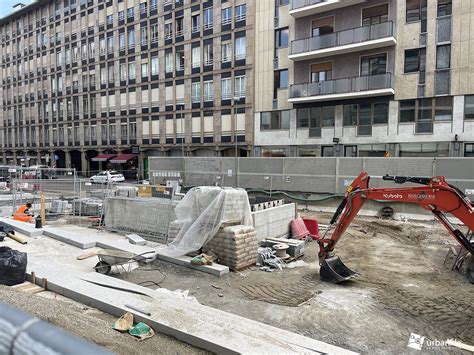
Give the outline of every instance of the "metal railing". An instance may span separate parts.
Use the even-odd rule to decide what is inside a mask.
[[[324,35],[318,36],[295,40],[291,42],[290,54],[298,54],[347,45],[361,43],[368,41],[391,37],[394,35],[394,25],[392,21],[373,25],[354,28]]]
[[[386,73],[377,75],[352,77],[350,78],[344,78],[331,80],[312,83],[295,84],[290,87],[290,98],[302,98],[316,96],[338,94],[367,91],[373,90],[388,89],[393,87],[392,78],[392,73]]]

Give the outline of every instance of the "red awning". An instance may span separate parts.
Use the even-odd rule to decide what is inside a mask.
[[[97,162],[104,162],[109,160],[117,156],[116,154],[99,154],[99,155],[91,159],[92,161]]]
[[[137,157],[137,155],[135,154],[121,154],[114,157],[114,158],[109,161],[112,163],[116,163],[121,164],[133,159]]]

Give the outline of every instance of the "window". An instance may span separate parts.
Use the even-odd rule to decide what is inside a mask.
[[[201,64],[201,53],[199,45],[198,47],[193,47],[192,50],[192,68],[200,68]]]
[[[142,46],[146,46],[148,43],[148,38],[147,29],[146,27],[142,27],[140,30],[140,42]]]
[[[438,0],[437,11],[437,16],[439,17],[448,16],[452,15],[452,0]]]
[[[310,67],[311,75],[310,79],[312,83],[320,82],[330,80],[332,80],[332,65],[331,61],[326,63],[312,64]]]
[[[426,9],[427,0],[406,0],[406,21],[407,23],[419,21],[425,18],[426,14],[427,8]]]
[[[123,32],[119,34],[119,49],[120,51],[124,51],[125,49],[125,32],[124,34]]]
[[[107,15],[106,22],[107,20],[107,25],[112,25],[113,23],[113,15]]]
[[[130,138],[131,140],[135,140],[137,137],[136,126],[136,122],[130,122],[129,124],[129,128]]]
[[[134,8],[132,7],[130,8],[128,8],[127,11],[127,17],[129,18],[133,18],[134,16]]]
[[[119,11],[118,13],[118,17],[119,21],[124,21],[125,17],[125,12],[123,11]]]
[[[114,52],[114,38],[113,36],[109,36],[107,39],[107,41],[108,53],[110,54]]]
[[[400,109],[399,122],[402,123],[415,122],[416,114],[416,100],[402,100],[404,101],[400,101]]]
[[[184,70],[185,60],[184,50],[182,51],[177,51],[176,54],[176,71],[180,71]]]
[[[232,9],[233,8],[229,7],[221,10],[221,24],[223,25],[227,25],[231,23],[232,21]]]
[[[143,2],[139,4],[139,8],[140,14],[146,14],[147,12],[147,3],[145,2]]]
[[[114,66],[113,65],[109,65],[108,70],[108,80],[110,84],[111,82],[111,84],[115,82],[114,70]]]
[[[128,137],[128,128],[126,123],[122,123],[120,127],[121,139],[122,141],[126,141]]]
[[[213,45],[211,44],[208,44],[204,45],[204,65],[209,66],[209,65],[213,65]]]
[[[246,19],[246,4],[241,4],[243,5],[236,6],[235,9],[235,20],[238,21],[242,21]]]
[[[126,65],[125,63],[121,63],[119,68],[120,80],[122,81],[126,81],[127,76],[126,71]]]
[[[158,43],[158,35],[159,37],[158,25],[152,25],[151,28],[151,43]]]
[[[361,76],[377,75],[386,74],[387,58],[387,54],[371,57],[365,57],[361,59]]]
[[[297,128],[309,128],[309,137],[321,137],[322,127],[334,127],[335,121],[335,106],[326,106],[322,107],[303,108],[297,110]]]
[[[232,59],[232,43],[230,42],[226,42],[228,43],[222,43],[221,46],[221,57],[222,63],[226,63],[231,61]]]
[[[467,157],[474,157],[474,143],[466,143],[465,146],[464,156]]]
[[[344,126],[357,126],[357,135],[372,135],[372,125],[377,124],[388,124],[389,106],[387,102],[383,102],[369,104],[371,103],[348,105],[344,105],[344,121],[343,119]]]
[[[173,72],[173,53],[171,52],[167,52],[165,55],[165,72],[168,73]]]
[[[289,31],[288,27],[284,28],[283,28],[275,30],[275,48],[287,48],[289,43]]]
[[[280,111],[262,112],[261,115],[261,123],[260,130],[270,130],[289,129],[290,123],[290,113],[289,109],[284,111]]]
[[[449,142],[443,143],[404,143],[399,145],[399,153],[400,157],[449,157]]]
[[[453,98],[451,97],[445,96],[447,97],[437,97],[435,100],[435,121],[451,121],[452,119],[453,107]]]
[[[405,50],[405,56],[404,73],[411,73],[420,71],[424,71],[424,67],[426,60],[426,48],[421,48],[417,49]]]
[[[246,58],[246,37],[240,37],[235,39],[235,59],[237,60],[241,60]]]
[[[131,49],[135,48],[135,32],[134,30],[130,30],[129,32],[128,30],[128,48]]]
[[[134,80],[136,76],[136,73],[135,62],[130,62],[128,65],[128,75],[130,80]]]
[[[200,32],[200,14],[196,14],[192,15],[192,31],[193,33]]]
[[[437,48],[436,69],[448,69],[450,68],[451,60],[451,45],[449,44],[447,45],[441,45],[437,46]]]
[[[214,97],[214,92],[213,81],[208,81],[204,82],[204,101],[210,102],[208,101],[213,101]]]
[[[246,77],[244,76],[238,76],[236,77],[235,78],[235,97],[244,98],[246,95]]]
[[[177,37],[182,36],[183,36],[184,32],[184,18],[182,17],[175,19],[175,25],[176,35]]]
[[[208,9],[204,9],[203,18],[204,16],[204,30],[211,29],[213,28],[213,8],[206,8]]]
[[[288,70],[286,69],[284,70],[279,70],[274,72],[274,81],[275,89],[284,89],[288,88]]]
[[[464,114],[464,118],[465,120],[469,120],[474,119],[474,95],[467,95],[466,97],[465,95]]]
[[[156,76],[154,75],[158,75],[159,71],[158,62],[158,57],[152,57],[151,60],[151,75]]]
[[[141,74],[142,78],[147,78],[148,76],[148,63],[142,63],[141,66]]]
[[[172,23],[169,23],[165,24],[165,39],[168,40],[172,38],[173,36],[173,32]]]
[[[192,83],[192,95],[191,100],[192,98],[192,103],[200,103],[201,101],[201,83],[199,82],[195,83]]]
[[[382,23],[388,22],[388,4],[381,4],[383,5],[373,6],[362,10],[362,26],[370,26]]]
[[[115,123],[111,123],[109,126],[109,137],[111,141],[115,141],[116,139],[116,128]]]
[[[222,79],[221,80],[221,91],[222,99],[225,100],[231,99],[232,95],[231,80],[230,78],[224,78]]]

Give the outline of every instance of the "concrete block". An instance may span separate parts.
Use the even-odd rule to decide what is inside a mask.
[[[146,245],[147,241],[138,235],[136,234],[128,234],[126,236],[130,243],[133,244],[142,246]]]
[[[208,273],[217,276],[221,276],[229,273],[229,267],[222,265],[214,263],[213,265],[191,265],[191,259],[193,258],[187,256],[175,257],[171,257],[166,255],[158,254],[158,259],[164,261],[172,263],[178,265],[187,267],[193,269]]]
[[[59,228],[49,227],[44,227],[44,235],[53,239],[75,246],[82,249],[87,249],[95,247],[97,241],[97,237],[92,237],[86,234],[79,234],[64,230]]]
[[[27,236],[28,237],[37,237],[43,235],[43,229],[36,229],[34,224],[32,224],[25,222],[17,221],[9,218],[1,217],[0,218],[0,222],[2,222],[8,225],[13,228],[13,230]]]

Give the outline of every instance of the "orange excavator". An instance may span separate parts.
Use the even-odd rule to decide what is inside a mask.
[[[422,186],[412,186],[404,188],[369,188],[370,177],[367,172],[362,172],[351,184],[347,189],[345,196],[331,220],[327,231],[334,229],[329,239],[324,235],[318,242],[319,246],[320,276],[322,281],[337,283],[350,280],[359,274],[348,268],[334,253],[335,246],[366,201],[373,200],[388,202],[399,202],[416,204],[433,213],[435,217],[448,231],[455,240],[470,254],[472,260],[474,253],[474,242],[469,240],[464,234],[449,221],[446,215],[450,214],[462,222],[470,231],[474,231],[474,207],[469,199],[456,187],[447,183],[444,176],[439,176],[431,178],[423,177],[393,176],[384,175],[383,180],[395,182],[397,184],[412,183]],[[472,265],[467,268],[468,278],[473,277],[474,271],[474,262],[470,261]]]

